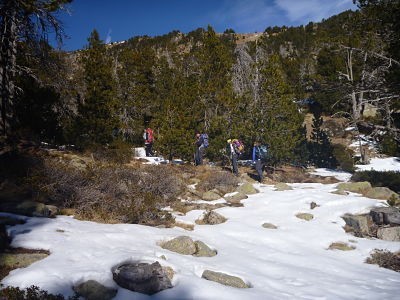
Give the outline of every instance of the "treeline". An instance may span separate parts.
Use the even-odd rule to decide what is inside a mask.
[[[363,118],[363,111],[368,103],[378,108],[379,114],[371,121],[386,128],[393,141],[397,139],[397,121],[400,59],[398,43],[399,1],[359,1],[360,11],[348,11],[319,23],[310,23],[306,26],[267,28],[260,38],[252,42],[240,43],[232,29],[218,35],[210,25],[207,29],[200,28],[187,34],[175,31],[160,37],[135,37],[123,43],[106,46],[95,29],[91,34],[85,49],[70,54],[51,50],[44,60],[33,62],[25,59],[30,51],[21,43],[18,59],[21,64],[34,71],[35,76],[18,75],[17,85],[25,92],[17,94],[15,101],[15,132],[57,144],[75,144],[81,149],[93,149],[99,147],[117,148],[123,145],[141,145],[144,125],[152,127],[156,135],[155,150],[167,157],[191,158],[193,151],[193,137],[196,130],[207,132],[210,137],[210,147],[206,153],[212,159],[219,159],[227,139],[237,137],[250,146],[255,139],[270,144],[272,165],[289,161],[305,162],[310,159],[310,149],[303,126],[304,117],[300,111],[300,104],[317,102],[314,136],[319,136],[321,114],[346,116],[356,126]],[[317,138],[314,143],[326,143],[326,139]]]

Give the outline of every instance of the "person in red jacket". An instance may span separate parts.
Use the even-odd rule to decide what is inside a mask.
[[[148,129],[144,129],[143,140],[144,138],[145,147],[146,157],[152,156],[154,155],[152,149],[154,141],[154,137],[153,130],[150,128],[146,128]]]

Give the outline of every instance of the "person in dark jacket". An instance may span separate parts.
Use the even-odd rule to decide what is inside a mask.
[[[196,137],[195,144],[196,150],[194,155],[195,163],[196,166],[201,165],[203,164],[204,146],[204,144],[203,135],[198,132],[196,132],[195,139]]]
[[[234,142],[234,140],[230,139],[228,139],[227,142],[227,149],[226,147],[227,154],[230,158],[232,166],[232,172],[233,172],[235,176],[237,176],[239,175],[238,168],[238,159],[240,152],[237,148]]]
[[[261,146],[260,142],[257,141],[254,143],[252,155],[252,160],[255,165],[255,168],[257,172],[259,180],[258,180],[261,184],[263,180],[263,172],[264,166],[262,153]]]

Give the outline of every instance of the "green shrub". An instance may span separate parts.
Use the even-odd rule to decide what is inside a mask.
[[[12,287],[10,286],[5,288],[0,289],[0,299],[9,300],[62,300],[66,299],[71,300],[77,300],[80,298],[76,295],[72,297],[65,298],[60,294],[56,295],[50,294],[47,291],[41,290],[36,286],[32,286],[25,289],[21,289],[17,287]]]
[[[350,172],[354,172],[354,168],[353,151],[345,147],[344,145],[340,144],[334,144],[333,147],[333,154],[337,162],[339,168],[344,171]]]
[[[395,139],[395,137],[391,134],[385,134],[379,145],[379,151],[384,154],[391,156],[400,156],[400,153],[399,144]]]
[[[373,170],[369,171],[365,171],[357,172],[352,176],[351,180],[359,182],[360,181],[366,181],[370,182],[372,186],[376,186],[387,187],[396,192],[396,193],[400,193],[400,172],[392,171],[378,171]]]

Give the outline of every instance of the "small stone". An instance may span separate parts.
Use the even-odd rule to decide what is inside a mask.
[[[211,271],[209,270],[205,270],[202,275],[202,278],[219,283],[225,285],[238,288],[249,288],[249,284],[248,286],[241,278],[234,276],[229,275],[224,273]]]
[[[308,221],[312,220],[315,217],[311,214],[309,213],[300,213],[296,214],[297,219],[298,218],[301,219]]]
[[[277,191],[281,191],[292,190],[292,187],[288,185],[285,183],[277,183],[275,186],[275,190]]]
[[[181,254],[186,255],[193,255],[197,251],[195,243],[193,241],[190,237],[186,236],[180,236],[178,237],[173,239],[166,242],[161,245],[162,248]]]
[[[229,203],[234,204],[238,204],[242,202],[240,201],[248,198],[248,196],[247,195],[241,192],[238,192],[230,194],[228,196],[224,196],[224,199]]]
[[[398,227],[379,227],[377,231],[377,237],[380,239],[388,241],[400,241],[400,226],[396,226]]]
[[[335,242],[330,245],[328,249],[331,250],[350,251],[355,249],[355,247],[353,246],[349,246],[348,244],[341,242]]]
[[[261,226],[268,229],[276,229],[279,228],[275,225],[271,223],[265,223]]]
[[[194,256],[199,257],[212,257],[216,255],[217,255],[217,251],[214,250],[210,248],[204,243],[201,241],[195,241],[195,244],[197,249],[195,254],[194,255]]]
[[[320,206],[314,202],[311,202],[310,205],[310,209],[314,209],[315,208]]]
[[[258,193],[258,190],[254,188],[255,187],[251,184],[247,182],[245,182],[237,188],[237,191],[247,195],[250,195]]]
[[[223,216],[211,210],[212,211],[209,211],[205,212],[201,218],[195,221],[197,223],[195,224],[206,225],[215,225],[220,224],[226,222],[227,219]]]
[[[208,201],[212,201],[220,199],[221,197],[220,195],[213,191],[208,191],[204,193],[203,192],[202,198],[203,200]]]

